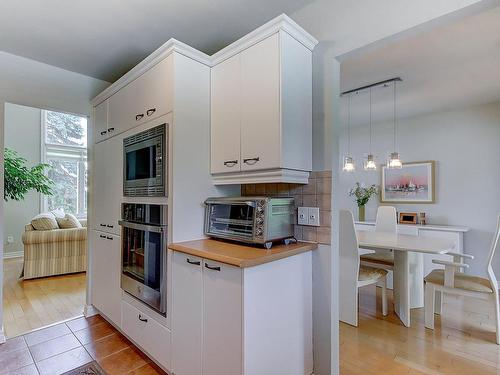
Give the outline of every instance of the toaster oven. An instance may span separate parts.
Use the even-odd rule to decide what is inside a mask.
[[[294,198],[254,197],[223,197],[221,198],[210,198],[205,201],[205,236],[263,245],[268,249],[271,248],[273,242],[283,240],[287,242],[294,237]]]

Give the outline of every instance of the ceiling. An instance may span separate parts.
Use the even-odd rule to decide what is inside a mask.
[[[418,34],[400,38],[396,41],[383,43],[377,48],[370,47],[366,52],[361,51],[341,60],[341,90],[344,91],[398,76],[404,80],[397,85],[397,117],[406,117],[447,110],[500,100],[500,7],[480,13],[463,18]],[[393,91],[391,87],[372,90],[372,118],[374,122],[392,120],[393,112]],[[369,118],[369,92],[364,92],[351,97],[352,124],[366,123]],[[345,112],[347,98],[344,97],[344,116]]]
[[[208,54],[212,54],[281,13],[291,13],[312,2],[312,0],[128,0],[2,0],[0,4],[0,50],[39,61],[65,69],[107,81],[113,82],[170,38],[175,38]]]

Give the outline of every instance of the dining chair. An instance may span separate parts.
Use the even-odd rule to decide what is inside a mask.
[[[441,313],[440,306],[442,299],[442,294],[451,294],[481,299],[489,301],[493,304],[495,311],[496,337],[496,343],[500,346],[500,309],[499,302],[498,283],[492,268],[492,260],[496,250],[500,247],[500,215],[499,215],[495,234],[488,257],[487,268],[487,278],[470,275],[459,271],[470,266],[464,263],[464,259],[474,259],[472,255],[457,253],[452,253],[448,252],[447,255],[453,256],[453,261],[433,260],[434,264],[444,265],[444,269],[436,269],[431,272],[424,278],[425,284],[425,327],[429,329],[434,329],[434,313]],[[438,310],[434,309],[438,303]]]
[[[354,326],[358,326],[358,288],[368,285],[382,283],[382,312],[385,317],[387,314],[387,308],[386,277],[388,272],[384,269],[360,265],[360,260],[358,252],[358,242],[352,213],[348,210],[340,210],[340,225],[339,229],[340,249],[340,261],[339,263],[340,275],[339,298],[340,302],[340,320]]]
[[[377,210],[375,231],[380,232],[393,233],[397,233],[397,228],[396,211],[395,207],[389,206],[379,206]],[[381,250],[375,250],[375,252],[361,255],[361,265],[375,266],[392,271],[394,268],[394,255],[393,251]]]

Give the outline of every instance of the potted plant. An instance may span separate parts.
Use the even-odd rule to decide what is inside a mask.
[[[356,184],[349,192],[349,196],[354,196],[357,204],[358,205],[359,221],[365,221],[365,206],[368,202],[372,196],[378,194],[378,187],[374,184],[368,187],[366,187],[358,182]]]
[[[6,148],[4,155],[4,201],[12,200],[19,201],[23,200],[27,192],[34,190],[45,195],[53,195],[53,183],[51,179],[45,175],[45,170],[50,169],[50,165],[41,163],[30,168],[26,166],[27,160],[19,155],[17,152]]]

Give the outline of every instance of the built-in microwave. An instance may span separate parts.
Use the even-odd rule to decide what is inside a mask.
[[[168,124],[163,124],[123,139],[123,192],[124,196],[137,196],[141,197],[150,196],[166,196],[168,156]]]

